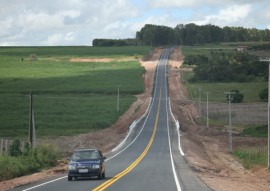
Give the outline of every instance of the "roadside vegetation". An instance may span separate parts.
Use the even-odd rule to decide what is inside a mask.
[[[208,92],[211,99],[211,101],[226,101],[224,92],[235,90],[237,90],[244,95],[243,102],[256,102],[265,101],[265,93],[267,86],[268,72],[268,65],[262,62],[260,62],[258,57],[248,54],[248,52],[238,52],[236,49],[240,43],[219,43],[221,44],[187,47],[183,47],[182,50],[185,57],[183,68],[192,68],[192,71],[183,71],[183,80],[188,83],[191,99],[199,100],[199,93],[198,88],[200,87],[205,93]],[[260,46],[256,43],[250,43],[250,47],[256,46]],[[202,100],[206,100],[206,96],[202,96]]]
[[[259,147],[253,146],[255,147],[244,147],[235,149],[232,154],[237,157],[241,160],[244,167],[248,169],[249,169],[256,165],[265,166],[267,166],[267,147]]]
[[[185,57],[185,61],[183,66],[182,77],[187,86],[192,100],[206,102],[206,93],[208,93],[208,101],[212,103],[212,107],[216,102],[215,112],[210,114],[210,118],[209,122],[213,125],[224,126],[225,130],[228,122],[217,120],[223,118],[228,118],[227,106],[223,107],[224,112],[217,112],[222,108],[221,103],[224,104],[228,103],[228,96],[225,92],[235,91],[241,94],[243,99],[240,101],[235,99],[231,102],[243,102],[244,106],[239,108],[239,112],[246,117],[250,115],[246,112],[252,113],[253,117],[262,115],[259,112],[264,108],[255,108],[256,104],[262,103],[268,101],[268,64],[259,61],[259,58],[256,51],[259,50],[269,51],[269,43],[222,43],[218,44],[214,44],[197,46],[191,46],[183,47],[182,51]],[[255,165],[267,166],[267,146],[263,144],[261,145],[241,145],[235,146],[234,150],[232,154],[241,160],[245,168],[251,168]],[[233,121],[233,128],[234,131],[239,131],[239,136],[245,137],[267,139],[267,125],[259,124],[254,123],[250,117],[250,123],[249,124],[238,122]],[[246,46],[246,50],[238,52],[237,50],[238,45]],[[237,105],[232,112],[233,120],[237,113]],[[205,123],[206,118],[202,117],[200,122]],[[192,68],[192,70],[185,70],[185,68]],[[252,104],[249,109],[248,104]],[[216,117],[216,115],[225,115],[221,116]]]
[[[142,75],[145,71],[140,65],[137,59],[150,51],[150,47],[127,47],[123,48],[119,47],[50,47],[1,47],[0,50],[0,105],[1,137],[18,138],[26,138],[28,134],[29,112],[29,96],[30,90],[33,94],[33,106],[37,138],[45,136],[50,136],[73,135],[88,132],[107,127],[114,123],[121,114],[126,111],[135,99],[134,95],[138,94],[144,90]],[[92,59],[109,58],[107,62],[87,61],[79,61],[71,62],[71,58],[87,58]],[[117,111],[117,100],[118,88],[119,86],[120,98],[119,111]]]
[[[33,173],[41,171],[42,169],[46,169],[52,167],[56,165],[59,158],[60,158],[60,154],[53,146],[49,145],[40,145],[33,149],[30,149],[28,144],[25,144],[24,148],[20,150],[21,144],[20,146],[20,141],[16,139],[10,146],[7,153],[0,157],[0,181],[2,181]]]

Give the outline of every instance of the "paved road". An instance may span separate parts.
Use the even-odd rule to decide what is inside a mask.
[[[178,137],[176,129],[169,111],[168,94],[166,72],[168,58],[171,50],[167,49],[161,55],[157,69],[155,85],[152,102],[149,107],[149,113],[136,126],[125,143],[116,151],[111,153],[107,156],[106,167],[106,180],[101,180],[87,179],[68,182],[66,175],[64,175],[30,185],[17,188],[12,190],[27,190],[40,191],[57,190],[74,191],[107,190],[118,191],[122,190],[137,191],[141,190],[166,191],[174,190],[191,191],[206,191],[211,190],[198,179],[187,165],[184,157],[180,154],[178,146]]]

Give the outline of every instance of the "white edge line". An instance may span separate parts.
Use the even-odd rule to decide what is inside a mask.
[[[26,191],[31,190],[38,187],[51,183],[65,178],[68,176],[63,176],[65,177],[61,177],[50,181],[34,186],[23,190],[21,191]]]
[[[130,135],[133,130],[134,126],[135,128],[136,126],[147,114],[150,108],[150,106],[152,102],[152,96],[148,105],[148,107],[146,111],[141,117],[140,119],[136,120],[130,125],[128,134],[127,135],[123,141],[113,149],[112,148],[112,152],[114,152],[121,148],[122,146],[126,141]]]
[[[171,105],[170,100],[169,98],[169,107],[171,114],[171,115],[173,118],[176,125],[176,128],[178,136],[178,148],[180,152],[181,155],[184,156],[185,156],[185,155],[181,147],[181,143],[180,136],[181,138],[180,129],[180,125],[178,119],[177,121],[173,114],[171,109]]]
[[[172,152],[171,147],[170,133],[169,128],[168,107],[168,103],[167,88],[166,89],[166,106],[167,122],[167,126],[168,138],[169,146],[170,156],[172,168],[175,182],[176,183],[177,191],[181,191],[181,188],[178,178],[175,167],[173,160]],[[165,83],[167,84],[167,80],[165,77]],[[166,77],[166,69],[165,71],[165,75]],[[166,63],[166,67],[167,65],[168,60]]]

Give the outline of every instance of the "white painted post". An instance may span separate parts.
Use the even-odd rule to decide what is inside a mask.
[[[1,138],[0,149],[0,156],[2,156],[3,152],[3,144],[4,140],[2,139]]]

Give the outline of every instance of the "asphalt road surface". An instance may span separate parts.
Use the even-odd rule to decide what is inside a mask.
[[[133,129],[129,136],[119,149],[107,155],[106,164],[106,179],[102,180],[92,179],[81,179],[74,181],[68,181],[66,174],[51,178],[51,179],[20,187],[12,190],[51,191],[88,191],[92,190],[97,191],[104,190],[121,191],[119,190],[138,191],[178,191],[207,191],[211,190],[194,174],[187,164],[183,155],[179,150],[178,133],[176,129],[175,123],[170,113],[168,94],[168,87],[166,73],[168,58],[171,50],[167,49],[162,53],[157,67],[155,85],[151,104],[149,106],[149,112]]]

